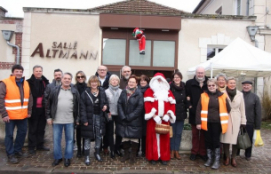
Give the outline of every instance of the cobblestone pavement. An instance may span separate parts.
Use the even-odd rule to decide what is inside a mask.
[[[204,162],[200,159],[193,161],[189,161],[189,153],[181,154],[182,160],[171,160],[167,166],[164,166],[160,164],[152,165],[144,158],[138,157],[135,164],[131,165],[127,162],[124,163],[120,162],[120,156],[113,160],[108,156],[103,156],[103,162],[97,162],[94,158],[92,153],[90,166],[85,166],[83,157],[79,158],[74,157],[71,162],[71,166],[65,168],[62,163],[55,167],[50,166],[53,160],[52,132],[49,127],[46,136],[46,145],[51,147],[51,151],[45,152],[37,151],[36,155],[25,159],[21,159],[19,164],[8,164],[5,152],[4,144],[3,140],[0,140],[0,173],[8,174],[25,173],[29,174],[31,173],[35,174],[50,173],[68,173],[72,174],[87,173],[111,173],[109,174],[118,173],[138,173],[142,174],[147,173],[172,173],[176,174],[183,173],[200,173],[204,174],[211,173],[221,173],[225,174],[234,173],[246,173],[269,174],[271,173],[271,156],[270,158],[271,150],[271,130],[262,130],[261,132],[264,143],[265,143],[263,147],[255,147],[253,150],[253,155],[251,161],[246,161],[244,158],[244,151],[241,151],[241,156],[237,158],[238,166],[235,168],[231,166],[224,166],[221,159],[221,167],[217,170],[213,170],[204,166]],[[76,156],[76,151],[74,151],[74,156]]]

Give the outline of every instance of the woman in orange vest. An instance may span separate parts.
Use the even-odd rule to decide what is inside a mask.
[[[227,131],[229,115],[228,114],[230,111],[230,105],[225,94],[217,90],[217,85],[215,79],[209,79],[207,82],[208,90],[202,93],[197,107],[196,114],[196,119],[197,129],[204,129],[205,143],[207,150],[207,155],[208,159],[204,165],[208,167],[212,165],[212,169],[218,169],[220,165],[219,163],[220,155],[220,134],[223,133],[223,134]],[[214,152],[214,158],[212,157]]]

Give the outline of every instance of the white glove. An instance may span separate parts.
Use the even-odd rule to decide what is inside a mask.
[[[161,122],[162,122],[160,117],[159,116],[155,116],[154,119],[154,120],[157,124],[161,124]]]
[[[169,122],[167,121],[171,118],[167,115],[165,115],[164,117],[163,115],[163,119],[165,122]]]

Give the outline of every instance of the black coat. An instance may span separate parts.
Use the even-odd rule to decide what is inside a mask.
[[[189,107],[189,103],[187,101],[185,89],[185,83],[183,82],[182,81],[180,87],[176,87],[174,84],[174,82],[173,81],[170,85],[170,89],[175,97],[176,103],[175,109],[176,107],[175,113],[177,122],[178,121],[185,121],[183,120],[187,118],[187,108]]]
[[[142,120],[142,136],[146,136],[147,122],[145,119],[145,108],[143,104],[143,109],[141,114]],[[143,98],[144,96],[145,91],[149,88],[149,85],[147,85],[144,87],[138,86],[138,89],[141,91]]]
[[[39,114],[41,112],[45,113],[45,101],[46,100],[42,99],[43,108],[36,108],[36,104],[38,96],[39,97],[43,97],[44,99],[44,95],[46,87],[49,83],[49,81],[46,77],[42,76],[41,79],[42,80],[37,80],[33,74],[32,75],[28,80],[27,80],[29,84],[30,89],[32,94],[33,99],[32,114],[31,118],[34,118],[36,114]]]
[[[142,94],[140,90],[136,88],[136,90],[130,97],[128,101],[127,100],[127,91],[123,90],[119,98],[118,103],[118,115],[119,123],[117,126],[116,130],[116,134],[124,138],[141,138],[142,134],[142,118],[141,114],[144,107],[144,103]]]
[[[187,81],[186,84],[186,95],[190,97],[190,103],[192,107],[193,108],[189,108],[189,123],[195,125],[196,125],[196,119],[195,121],[197,105],[201,95],[203,92],[208,90],[207,87],[207,77],[205,77],[205,81],[204,81],[202,89],[199,85],[199,82],[194,78]]]
[[[80,109],[80,121],[82,125],[81,128],[81,135],[83,138],[87,138],[94,139],[94,122],[93,118],[94,112],[94,105],[89,97],[91,97],[91,90],[89,87],[81,94]],[[110,109],[109,108],[106,95],[104,89],[100,87],[99,88],[99,98],[101,110],[100,119],[101,122],[99,123],[101,124],[100,129],[102,133],[100,134],[103,135],[105,134],[105,127],[106,121],[105,114],[102,110],[103,106],[106,105],[108,109]],[[86,126],[85,127],[84,123],[88,122],[88,125]]]
[[[111,73],[109,72],[107,72],[105,80],[103,84],[103,85],[100,86],[103,87],[104,91],[105,90],[109,87],[109,78],[111,77]],[[97,72],[96,73],[95,75],[98,77],[99,76]]]

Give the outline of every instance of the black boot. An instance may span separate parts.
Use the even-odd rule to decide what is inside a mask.
[[[124,142],[123,145],[124,153],[125,153],[121,160],[121,162],[125,162],[126,160],[130,159],[130,142]]]
[[[207,149],[207,155],[208,159],[204,165],[207,167],[211,166],[211,165],[213,158],[212,150],[211,149]]]
[[[85,162],[86,166],[89,166],[91,162],[90,161],[89,151],[91,150],[84,150],[85,158]]]
[[[215,154],[214,162],[211,168],[214,169],[218,169],[220,166],[220,148],[216,148],[215,151],[214,155]]]
[[[136,159],[138,148],[138,143],[131,142],[131,151],[129,156],[130,158],[130,164],[134,164]]]
[[[103,161],[100,155],[100,148],[95,148],[95,150],[94,155],[97,161],[102,162]]]

